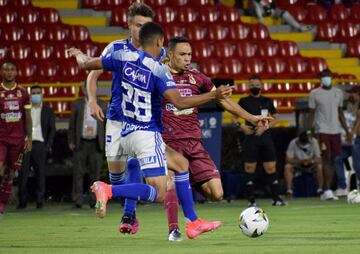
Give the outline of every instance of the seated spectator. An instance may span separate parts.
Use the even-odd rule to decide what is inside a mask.
[[[264,22],[264,17],[269,16],[273,17],[274,18],[282,18],[285,23],[289,25],[294,29],[303,32],[309,31],[315,27],[311,25],[303,25],[296,21],[292,15],[287,11],[276,7],[276,2],[275,0],[271,1],[267,0],[251,0],[250,10],[250,14],[255,16],[257,17],[259,22],[262,23]]]
[[[322,193],[323,185],[323,178],[321,166],[321,157],[319,145],[316,139],[312,137],[311,132],[309,131],[302,131],[297,138],[293,139],[290,143],[287,150],[286,155],[286,163],[284,171],[284,174],[287,191],[287,195],[292,195],[292,182],[294,175],[303,173],[308,172],[315,174],[318,186],[318,194]]]

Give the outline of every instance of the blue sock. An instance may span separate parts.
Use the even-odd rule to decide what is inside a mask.
[[[189,181],[189,173],[188,171],[184,173],[176,173],[175,171],[175,187],[178,198],[180,203],[182,207],[183,213],[185,218],[191,221],[195,221],[198,218],[196,213],[194,209],[194,204],[193,199],[192,192]]]
[[[115,173],[109,172],[109,178],[111,185],[118,185],[126,183],[126,176],[125,172],[119,173]]]
[[[126,183],[141,183],[141,172],[140,165],[137,159],[129,159],[127,162],[128,177]],[[137,201],[132,199],[125,199],[124,208],[124,214],[128,216],[133,216],[135,212]]]
[[[133,184],[112,185],[112,194],[113,198],[119,197],[123,198],[127,198],[129,199],[146,201],[155,202],[157,198],[157,190],[153,187],[150,185],[139,183],[131,183]]]

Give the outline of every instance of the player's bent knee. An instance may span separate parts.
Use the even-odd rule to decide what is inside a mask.
[[[222,190],[220,191],[216,191],[212,193],[211,198],[210,196],[211,201],[221,201],[223,198],[223,192]]]

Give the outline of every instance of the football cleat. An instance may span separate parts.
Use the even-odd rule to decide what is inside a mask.
[[[100,181],[96,181],[91,187],[91,191],[95,194],[96,198],[96,203],[95,207],[96,215],[101,218],[105,217],[106,213],[106,206],[108,201],[112,196],[112,192],[111,187],[112,186]]]
[[[186,234],[189,239],[193,239],[197,237],[199,235],[206,232],[211,231],[218,229],[221,225],[221,222],[219,221],[209,222],[204,220],[200,218],[199,218],[195,220],[195,221],[187,223],[186,226]]]

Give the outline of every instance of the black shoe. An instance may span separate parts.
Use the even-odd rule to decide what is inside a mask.
[[[36,202],[36,208],[38,209],[42,209],[43,207],[43,203],[38,202],[37,204]]]
[[[18,209],[24,209],[28,206],[27,205],[26,203],[19,203],[17,207],[15,208]]]
[[[256,206],[255,198],[249,198],[248,201],[248,207],[256,207],[257,205]]]
[[[130,234],[132,232],[136,217],[134,216],[123,215],[123,216],[121,220],[119,229],[120,233],[125,234]]]
[[[171,241],[182,241],[182,238],[181,233],[179,229],[173,229],[175,230],[170,231],[168,236],[168,240]]]
[[[275,206],[286,206],[287,204],[282,198],[278,197],[275,199],[273,199],[272,205]]]
[[[82,208],[82,205],[80,204],[75,204],[73,207],[73,208],[80,209]]]

